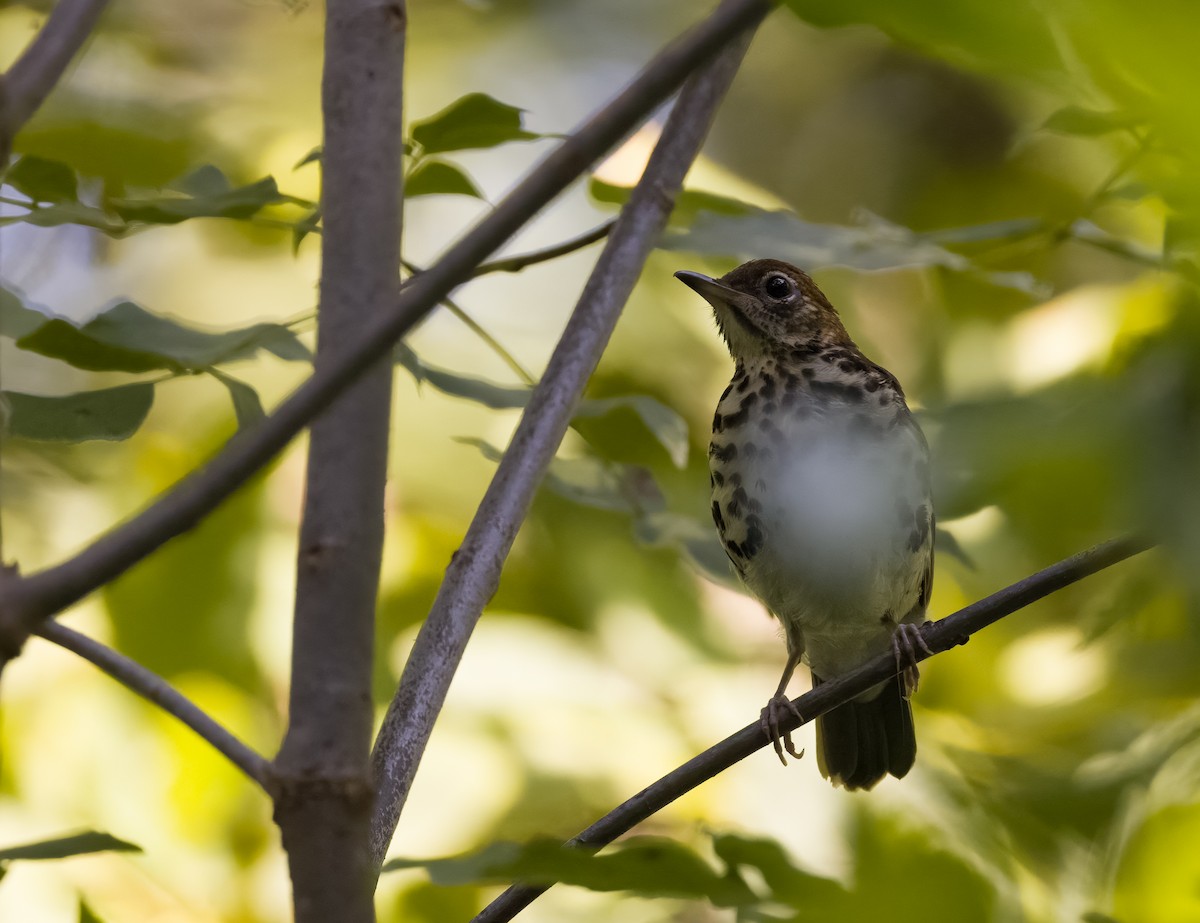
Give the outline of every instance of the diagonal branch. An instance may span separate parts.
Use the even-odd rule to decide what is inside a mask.
[[[972,634],[1054,592],[1152,547],[1151,541],[1128,537],[1101,544],[1053,565],[925,627],[923,637],[934,655],[966,642]],[[600,849],[683,795],[769,744],[757,721],[689,760],[646,788],[567,842]],[[897,673],[896,659],[890,653],[880,655],[848,674],[823,684],[793,701],[803,720],[786,712],[780,728],[782,732],[795,729],[841,705]],[[549,889],[545,886],[511,886],[475,917],[472,923],[505,923]],[[917,650],[918,661],[931,656]]]
[[[236,737],[161,677],[127,657],[99,642],[50,619],[36,631],[41,637],[82,657],[135,693],[179,720],[212,746],[265,790],[270,786],[271,770],[269,762]]]
[[[37,36],[4,76],[0,97],[0,164],[6,163],[12,138],[41,105],[60,79],[70,62],[90,35],[109,0],[59,0]]]
[[[773,8],[771,0],[727,0],[713,14],[662,50],[632,82],[545,158],[494,210],[454,245],[428,271],[406,286],[391,309],[365,324],[337,359],[315,373],[252,431],[231,441],[218,456],[163,495],[141,514],[115,528],[66,562],[9,584],[0,605],[0,659],[15,656],[28,633],[44,619],[83,598],[148,555],[170,539],[190,529],[259,470],[344,389],[458,285],[468,278],[475,267],[668,97],[691,72]]]
[[[677,194],[750,41],[752,29],[743,29],[711,66],[691,78],[682,91],[644,173],[615,226],[506,451],[460,547],[447,570],[434,605],[421,628],[376,741],[373,757],[378,793],[372,828],[372,846],[378,867],[382,863],[431,732],[472,631],[498,585],[502,567],[540,481],[556,451],[577,404],[648,257],[666,223]]]

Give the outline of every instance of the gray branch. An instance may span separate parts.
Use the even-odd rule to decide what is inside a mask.
[[[916,651],[917,661],[966,643],[971,635],[1048,595],[1152,547],[1152,542],[1137,538],[1123,538],[1101,544],[1055,564],[925,627],[924,638],[932,654]],[[769,744],[758,720],[698,755],[638,793],[566,843],[599,850],[674,801]],[[779,728],[789,732],[847,702],[898,672],[895,658],[889,652],[875,658],[851,672],[818,687],[792,701],[803,720],[787,712]],[[506,923],[548,889],[546,886],[511,886],[475,917],[472,923]]]
[[[212,461],[177,484],[136,517],[114,528],[70,560],[22,579],[9,582],[0,604],[0,659],[16,655],[27,636],[42,620],[83,598],[197,523],[271,459],[366,368],[390,353],[392,346],[452,290],[471,276],[472,270],[667,98],[690,72],[773,8],[770,0],[730,0],[709,17],[661,51],[633,82],[539,163],[511,193],[428,270],[406,287],[389,309],[368,320],[338,358],[319,369],[252,432],[236,438]]]
[[[90,35],[109,0],[59,0],[37,36],[4,76],[0,94],[0,151],[6,164],[12,138],[37,110],[61,78],[67,67]]]
[[[577,404],[648,257],[664,227],[681,184],[706,135],[714,115],[750,42],[750,30],[744,28],[715,62],[686,83],[642,177],[611,233],[539,384],[535,388],[507,450],[460,547],[451,562],[430,613],[421,628],[380,731],[373,756],[378,792],[372,831],[372,847],[376,861],[382,864],[433,726],[472,631],[498,585],[502,567],[540,481],[556,451]]]
[[[288,729],[275,763],[275,816],[289,860],[297,923],[373,923],[373,865],[368,845],[372,795],[369,760],[374,715],[372,693],[375,610],[384,535],[384,506],[391,410],[392,364],[387,355],[376,358],[311,425],[304,508],[298,553]],[[315,366],[317,376],[343,362],[361,329],[394,305],[400,284],[400,226],[402,170],[402,81],[406,13],[400,0],[327,0],[322,95],[324,134],[321,205],[324,225]]]
[[[161,677],[132,660],[101,643],[50,619],[36,632],[43,638],[80,656],[138,695],[170,714],[196,733],[264,789],[270,789],[271,770],[269,762],[236,737]]]

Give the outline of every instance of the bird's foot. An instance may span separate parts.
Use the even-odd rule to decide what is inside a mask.
[[[760,724],[767,738],[771,741],[776,754],[783,765],[787,765],[785,751],[798,760],[803,757],[804,751],[796,749],[790,731],[780,731],[780,722],[785,716],[786,711],[801,721],[805,720],[796,706],[785,694],[776,694],[761,711]]]
[[[934,653],[928,645],[923,636],[923,625],[916,625],[908,623],[901,623],[892,635],[891,646],[897,667],[903,678],[903,691],[906,698],[910,697],[918,689],[920,674],[918,667],[918,650],[929,657]]]

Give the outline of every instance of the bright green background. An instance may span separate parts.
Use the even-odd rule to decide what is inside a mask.
[[[830,790],[807,759],[785,770],[762,752],[679,802],[638,831],[673,838],[697,856],[652,842],[636,846],[633,879],[579,871],[580,884],[631,886],[666,898],[556,888],[523,917],[529,920],[692,921],[742,918],[1180,922],[1200,918],[1200,100],[1193,38],[1200,24],[1193,3],[805,1],[773,14],[750,53],[689,184],[714,196],[691,196],[654,254],[461,667],[392,852],[411,858],[473,851],[499,839],[566,837],[699,750],[754,719],[784,660],[782,640],[758,606],[701,571],[722,571],[707,522],[706,427],[730,366],[702,303],[670,278],[681,267],[719,273],[750,256],[782,256],[803,263],[870,356],[898,374],[931,439],[938,511],[963,554],[941,554],[931,613],[936,618],[1100,539],[1144,529],[1162,549],[1012,616],[926,668],[916,706],[921,759],[904,781],[863,796]],[[2,388],[32,396],[10,400],[4,451],[4,554],[28,572],[64,558],[208,457],[306,374],[319,243],[312,229],[318,165],[295,166],[317,145],[321,9],[316,4],[118,0],[71,78],[18,139],[0,230]],[[96,919],[271,922],[287,916],[286,872],[265,798],[187,733],[89,667],[39,640],[4,674],[0,847],[90,827],[111,831],[145,853],[14,864],[0,886],[0,919],[79,920],[81,895]],[[411,3],[407,109],[413,131],[405,258],[423,266],[697,12],[694,3]],[[169,678],[266,754],[283,730],[294,547],[303,473],[298,447],[190,534],[65,616]],[[521,381],[510,365],[446,310],[411,336],[397,373],[377,701],[385,702],[518,412]],[[596,249],[468,285],[456,302],[534,374],[543,366]],[[570,238],[612,215],[612,203],[637,177],[654,133],[646,130],[523,233],[515,252]],[[389,872],[379,892],[381,920],[464,920],[497,891],[425,871]],[[8,63],[41,21],[37,3],[0,10],[0,63]],[[465,94],[485,91],[525,115],[475,99],[429,120]],[[223,336],[181,332],[138,309]],[[723,873],[742,867],[748,894]]]

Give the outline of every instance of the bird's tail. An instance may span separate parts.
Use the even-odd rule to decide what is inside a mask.
[[[816,719],[817,764],[823,776],[831,780],[835,786],[844,785],[847,790],[870,789],[888,774],[898,778],[904,777],[914,764],[916,753],[916,742],[910,702],[903,694],[902,677],[897,675],[885,683],[878,694],[870,701],[850,701]],[[814,688],[823,681],[813,674]]]

